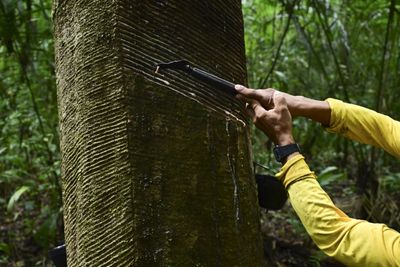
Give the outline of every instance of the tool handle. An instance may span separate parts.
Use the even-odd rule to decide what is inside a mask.
[[[235,84],[219,77],[209,73],[200,69],[192,67],[191,70],[190,74],[196,78],[208,84],[216,87],[233,96],[235,96],[237,93],[235,89]]]

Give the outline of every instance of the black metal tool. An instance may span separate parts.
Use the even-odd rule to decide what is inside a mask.
[[[190,62],[186,60],[178,60],[174,61],[165,63],[160,63],[156,65],[157,68],[156,71],[157,74],[159,70],[166,69],[170,69],[179,70],[183,71],[204,82],[219,89],[232,96],[235,96],[237,93],[235,89],[235,84],[203,70],[192,66]]]

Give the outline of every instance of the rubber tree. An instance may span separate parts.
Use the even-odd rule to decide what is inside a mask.
[[[239,0],[214,0],[202,1],[168,0],[147,1],[133,0],[91,0],[56,0],[53,7],[60,131],[60,143],[62,154],[63,209],[68,262],[68,266],[261,266],[263,260],[257,200],[253,172],[248,123],[244,114],[243,103],[228,95],[193,79],[182,73],[172,71],[161,75],[155,74],[155,63],[184,58],[207,70],[237,83],[246,83],[246,75],[241,4]]]

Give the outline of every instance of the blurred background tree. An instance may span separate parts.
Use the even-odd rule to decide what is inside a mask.
[[[249,80],[249,85],[255,88],[274,87],[290,93],[321,99],[333,97],[372,108],[395,118],[400,119],[400,50],[400,4],[394,0],[360,1],[338,0],[280,0],[243,0]],[[48,0],[0,0],[0,266],[43,266],[47,264],[46,255],[49,248],[63,241],[62,228],[62,216],[59,180],[59,165],[57,101],[55,85],[51,12],[52,1]],[[296,139],[300,144],[311,166],[320,175],[320,181],[340,207],[353,216],[386,223],[399,231],[400,168],[397,160],[379,150],[326,133],[321,126],[300,118],[294,121]],[[300,223],[289,207],[285,207],[282,211],[263,213],[262,226],[265,236],[266,253],[282,265],[323,266],[323,257],[312,245]],[[275,163],[270,150],[271,143],[256,129],[253,135],[253,143],[255,160],[269,167],[271,173],[280,167]]]

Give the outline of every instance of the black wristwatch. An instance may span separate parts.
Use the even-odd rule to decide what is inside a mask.
[[[292,144],[281,146],[275,146],[273,150],[275,157],[277,161],[282,163],[286,157],[295,152],[300,152],[300,148],[299,148],[298,144],[294,143],[296,144]]]

